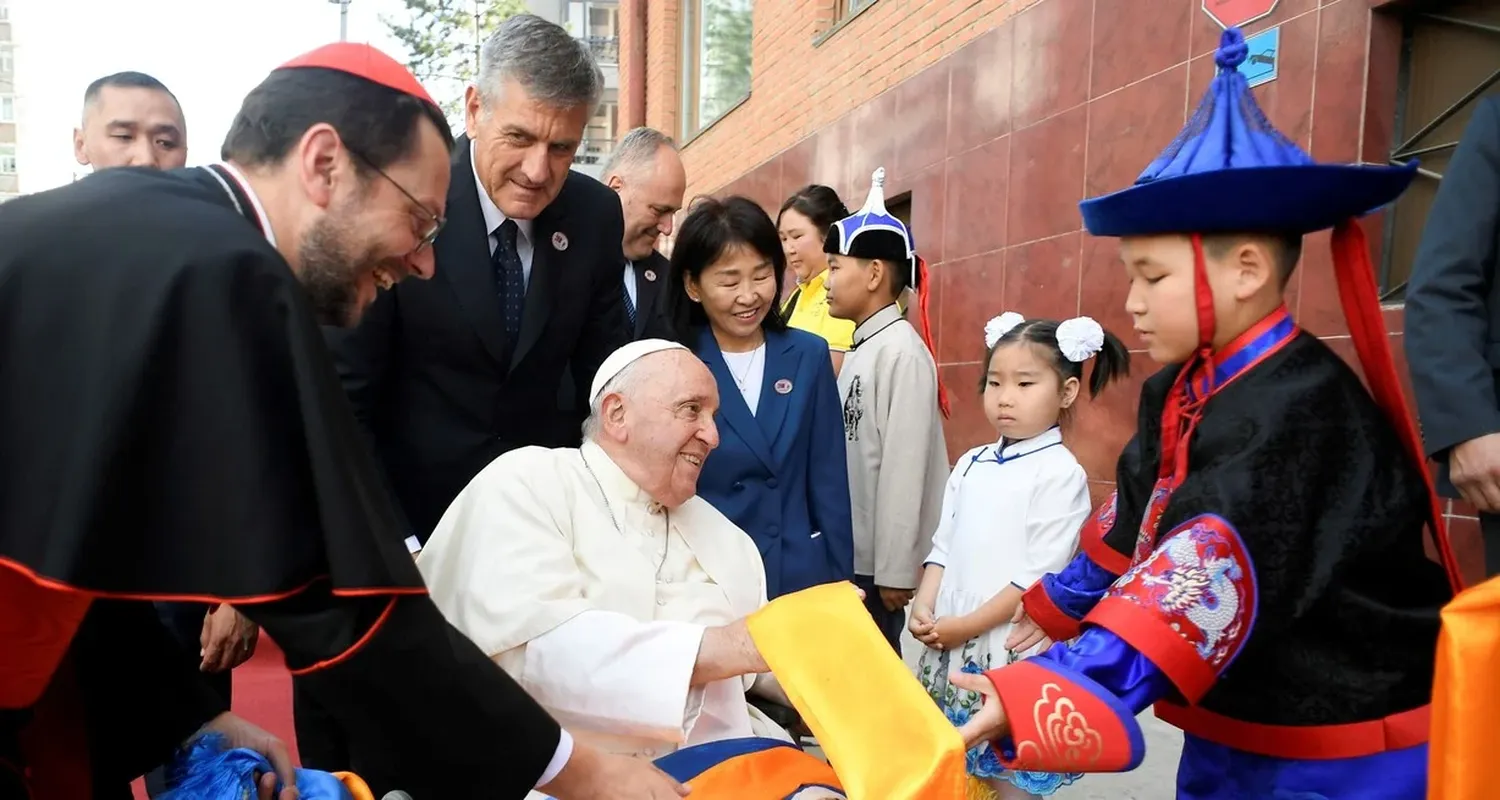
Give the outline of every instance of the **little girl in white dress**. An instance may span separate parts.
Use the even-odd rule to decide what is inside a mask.
[[[1013,311],[991,320],[985,329],[986,369],[982,386],[984,412],[999,434],[997,442],[970,450],[959,459],[947,483],[941,519],[908,622],[912,634],[926,646],[918,665],[918,677],[955,725],[962,725],[980,704],[979,695],[950,685],[947,675],[956,670],[981,673],[1033,654],[1041,645],[1028,652],[1008,652],[1004,645],[1024,591],[1045,574],[1062,570],[1076,552],[1079,530],[1091,508],[1086,473],[1065,445],[1058,424],[1079,397],[1084,361],[1096,360],[1089,382],[1091,397],[1129,369],[1129,355],[1122,343],[1087,316],[1065,321],[1025,320]],[[1023,798],[1049,795],[1080,776],[1008,771],[987,742],[968,752],[971,798]]]

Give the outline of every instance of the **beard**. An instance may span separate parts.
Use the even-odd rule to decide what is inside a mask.
[[[369,249],[359,250],[349,225],[335,215],[329,215],[315,224],[301,243],[298,253],[301,266],[299,278],[310,299],[314,313],[320,324],[351,328],[357,324],[364,310],[359,306],[358,283],[362,275],[372,270],[378,260]]]

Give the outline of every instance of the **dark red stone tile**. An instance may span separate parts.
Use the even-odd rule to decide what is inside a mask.
[[[1202,0],[1194,0],[1191,42],[1191,52],[1194,57],[1212,53],[1217,49],[1223,30],[1202,8]],[[1284,24],[1302,15],[1316,11],[1319,0],[1279,0],[1274,10],[1269,16],[1242,26],[1242,31],[1247,38],[1274,26]],[[1285,33],[1283,32],[1283,47],[1285,47]]]
[[[782,202],[794,192],[813,182],[812,169],[816,156],[818,137],[814,135],[806,138],[791,147],[777,157],[781,161],[782,167],[781,178],[778,195]]]
[[[892,115],[885,123],[894,131],[895,158],[887,168],[896,175],[905,176],[919,172],[943,160],[947,153],[946,145],[950,116],[949,92],[950,58],[940,61],[901,83],[892,92],[894,106],[886,108]]]
[[[857,202],[846,197],[846,204],[853,210],[862,204],[871,174],[877,168],[883,167],[889,176],[894,174],[896,148],[898,137],[911,122],[903,120],[901,110],[897,104],[897,91],[889,90],[862,104],[850,113],[852,133],[847,142],[849,178],[857,191]]]
[[[1136,430],[1140,386],[1157,368],[1144,353],[1133,353],[1130,375],[1106,388],[1097,398],[1090,399],[1085,388],[1065,428],[1065,441],[1086,471],[1090,479],[1096,481],[1114,481],[1119,453]],[[1092,368],[1091,364],[1085,368],[1085,384]]]
[[[1257,102],[1275,127],[1305,151],[1309,146],[1312,121],[1313,89],[1318,17],[1316,13],[1307,13],[1283,23],[1281,34],[1281,58],[1276,79],[1251,90]],[[1189,114],[1198,107],[1218,69],[1211,54],[1195,57],[1191,63],[1189,81]]]
[[[1125,309],[1129,284],[1119,259],[1118,240],[1113,238],[1097,238],[1086,234],[1082,235],[1080,314],[1092,317],[1109,332],[1120,338],[1128,348],[1140,348],[1141,344],[1133,330],[1133,321]]]
[[[1485,577],[1484,560],[1484,546],[1479,523],[1477,518],[1464,516],[1448,516],[1446,520],[1450,545],[1466,585],[1471,586],[1483,581]],[[1429,558],[1435,561],[1439,560],[1434,548],[1430,544],[1430,537],[1426,549]]]
[[[979,363],[940,366],[939,375],[946,388],[950,402],[951,416],[943,425],[950,465],[967,450],[984,443],[995,441],[998,435],[985,416],[978,390],[980,376],[984,373]]]
[[[1011,23],[1014,27],[1011,108],[1013,128],[1022,128],[1083,103],[1088,99],[1091,34],[1094,4],[1088,0],[1043,0],[1014,17]]]
[[[1467,501],[1460,498],[1449,500],[1449,508],[1448,513],[1454,516],[1478,517],[1478,512],[1476,508]]]
[[[982,361],[984,351],[983,329],[988,320],[1008,309],[1005,303],[1005,250],[997,251],[944,263],[939,281],[943,305],[938,337],[938,359],[941,364]]]
[[[1375,14],[1370,17],[1369,49],[1362,149],[1362,160],[1382,164],[1397,142],[1393,141],[1403,34],[1400,16],[1388,14]]]
[[[1093,197],[1122,189],[1132,184],[1139,175],[1172,141],[1181,130],[1185,121],[1187,68],[1185,64],[1088,103],[1087,171],[1084,196]]]
[[[1008,243],[1019,244],[1081,229],[1082,224],[1077,205],[1083,196],[1085,139],[1087,108],[1080,106],[1011,135],[1011,164],[1008,191],[1014,201],[1009,204],[1006,237]]]
[[[1362,116],[1365,98],[1363,91],[1371,11],[1363,0],[1339,0],[1321,7],[1315,81],[1311,155],[1320,162],[1350,163],[1359,159],[1362,135]]]
[[[1347,335],[1348,329],[1339,300],[1330,249],[1331,234],[1328,230],[1307,235],[1304,240],[1303,258],[1297,269],[1300,274],[1300,285],[1294,308],[1298,322],[1305,330],[1322,337]]]
[[[946,246],[947,184],[946,165],[940,161],[918,173],[896,179],[896,190],[886,194],[892,198],[898,193],[910,192],[910,230],[918,252],[930,265],[947,260]]]
[[[781,163],[779,159],[773,159],[752,170],[731,184],[726,194],[738,194],[753,200],[766,209],[767,213],[774,216],[783,198],[779,194],[781,183]]]
[[[848,206],[850,199],[848,195],[851,171],[848,166],[849,142],[852,135],[852,116],[847,114],[838,120],[826,126],[813,136],[814,142],[808,163],[804,183],[817,183],[827,185],[835,189]],[[868,189],[868,170],[861,180]],[[794,191],[799,186],[792,186],[790,190]]]
[[[995,140],[947,160],[945,167],[947,179],[943,253],[947,261],[1001,248],[1007,243],[1007,200],[1012,195],[1011,159],[1012,135]]]
[[[1075,232],[1008,248],[1006,252],[1003,308],[999,311],[1014,311],[1028,318],[1068,319],[1078,315],[1081,233]]]
[[[947,154],[956,155],[1009,133],[1011,129],[1011,109],[1012,85],[1008,77],[1012,72],[1015,25],[1008,21],[971,42],[951,57],[951,100],[947,141]]]
[[[1191,16],[1199,4],[1198,0],[1101,0],[1095,3],[1090,96],[1096,98],[1188,60]]]
[[[1402,390],[1406,406],[1412,419],[1416,422],[1416,400],[1410,374],[1409,363],[1406,357],[1404,335],[1390,335],[1388,339],[1391,349],[1393,362]]]

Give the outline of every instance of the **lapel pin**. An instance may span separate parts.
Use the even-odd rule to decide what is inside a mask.
[[[778,394],[785,395],[790,393],[794,387],[790,380],[784,378],[777,381],[774,385],[774,389]]]
[[[555,250],[562,251],[568,250],[569,242],[567,236],[563,233],[559,231],[554,233],[552,237],[552,244]]]
[[[647,269],[643,272],[645,279],[649,282],[653,282],[656,280],[657,276],[654,270]]]

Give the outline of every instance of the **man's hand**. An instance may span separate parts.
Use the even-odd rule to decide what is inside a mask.
[[[538,789],[560,800],[670,800],[687,796],[690,790],[646,761],[603,753],[575,740],[573,752],[566,765],[554,780]]]
[[[1012,629],[1007,638],[1005,644],[1005,649],[1018,653],[1027,651],[1034,646],[1047,640],[1047,634],[1026,614],[1024,606],[1018,606],[1012,620]]]
[[[1500,513],[1500,433],[1493,433],[1470,440],[1458,445],[1452,449],[1449,456],[1450,478],[1462,497],[1483,513]]]
[[[950,683],[958,688],[979,693],[982,698],[982,705],[959,730],[964,740],[966,750],[971,749],[982,742],[992,741],[1009,732],[1008,722],[993,683],[985,675],[959,672],[950,674]]]
[[[215,673],[234,668],[249,659],[253,654],[258,643],[259,627],[227,604],[221,604],[206,614],[200,638],[202,662],[199,669],[204,672]]]
[[[216,732],[224,735],[226,748],[247,748],[263,755],[269,760],[274,772],[261,776],[258,782],[258,796],[260,800],[297,800],[300,796],[295,784],[296,780],[295,772],[289,752],[284,742],[272,734],[229,712],[225,712],[216,717],[201,729],[199,733]],[[279,779],[286,786],[279,794],[275,793],[275,786]]]
[[[926,634],[917,637],[923,644],[934,649],[950,651],[961,648],[965,642],[977,635],[965,615],[942,617],[934,623]]]
[[[908,624],[908,628],[912,635],[920,641],[926,635],[930,633],[935,622],[931,609],[919,602],[914,604]]]
[[[914,595],[914,590],[898,589],[883,587],[877,587],[882,603],[887,611],[894,612],[905,608],[911,601]]]

